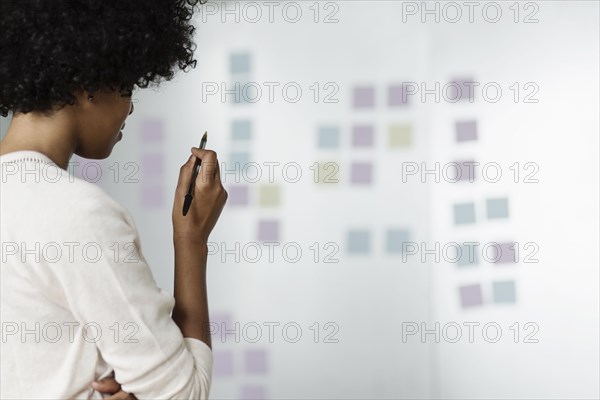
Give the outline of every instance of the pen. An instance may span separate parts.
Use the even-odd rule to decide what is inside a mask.
[[[183,216],[185,216],[188,212],[192,202],[196,179],[201,165],[201,160],[198,158],[196,158],[194,169],[191,181],[189,187],[188,192],[185,197],[183,207]],[[206,145],[207,139],[207,132],[205,132],[201,140],[199,149],[204,149]]]

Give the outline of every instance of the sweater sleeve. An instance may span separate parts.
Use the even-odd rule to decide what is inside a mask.
[[[54,272],[65,305],[85,330],[88,342],[93,339],[103,359],[115,370],[115,379],[121,384],[122,390],[133,394],[139,399],[208,399],[212,375],[213,357],[211,349],[203,342],[194,338],[185,338],[170,316],[176,300],[172,295],[157,286],[147,263],[142,254],[138,232],[132,219],[126,210],[104,193],[104,198],[87,201],[85,205],[79,205],[71,220],[65,240],[76,243],[71,262],[55,266]]]

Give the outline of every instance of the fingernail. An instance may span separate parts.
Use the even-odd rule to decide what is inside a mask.
[[[97,382],[92,382],[92,387],[96,389],[101,385]]]

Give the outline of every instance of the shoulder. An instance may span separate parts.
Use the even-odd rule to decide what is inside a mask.
[[[69,184],[68,194],[70,198],[65,202],[70,205],[71,215],[69,221],[80,226],[82,222],[87,222],[88,228],[109,228],[118,226],[122,229],[131,229],[135,230],[135,225],[129,212],[103,189],[99,186],[81,179],[76,178],[73,182]]]

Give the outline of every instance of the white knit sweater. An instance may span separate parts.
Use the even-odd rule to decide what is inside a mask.
[[[175,301],[172,295],[157,286],[141,250],[138,232],[129,213],[96,185],[74,177],[57,166],[46,155],[33,151],[18,151],[0,156],[1,300],[0,320],[2,324],[0,394],[2,399],[34,399],[103,398],[90,387],[92,382],[113,372],[123,391],[132,393],[139,399],[207,399],[210,389],[213,361],[211,349],[203,342],[194,338],[185,338],[170,316]]]

